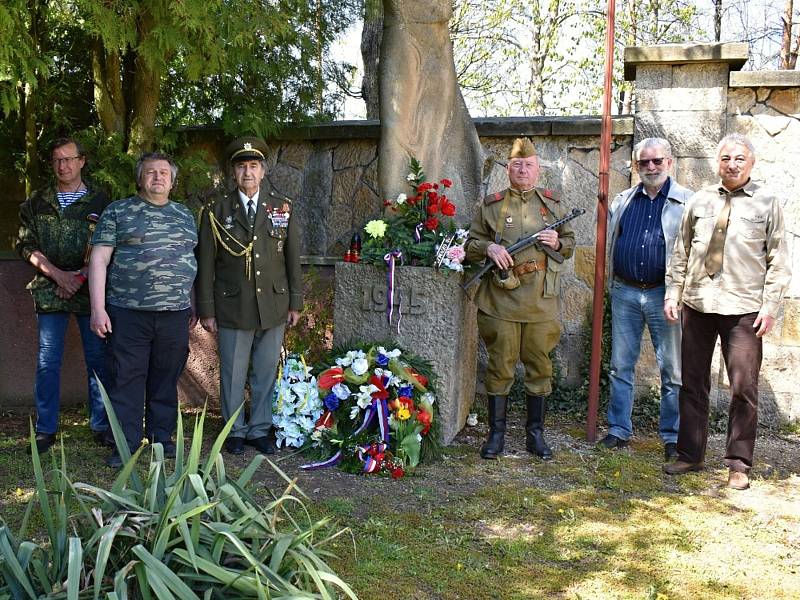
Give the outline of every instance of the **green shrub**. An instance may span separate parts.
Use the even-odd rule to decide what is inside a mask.
[[[161,443],[139,449],[131,456],[108,400],[104,397],[115,439],[125,464],[110,489],[69,480],[62,446],[60,463],[45,475],[31,429],[31,444],[36,496],[29,505],[17,536],[3,523],[0,527],[0,598],[108,598],[112,600],[141,599],[282,598],[337,598],[339,593],[355,599],[354,593],[323,561],[324,552],[318,547],[331,538],[316,540],[327,527],[326,519],[312,523],[299,498],[289,492],[302,493],[290,482],[286,491],[261,508],[249,492],[252,477],[265,460],[287,481],[291,481],[262,455],[257,455],[236,480],[228,477],[220,450],[236,415],[225,425],[205,459],[201,457],[205,411],[197,416],[189,451],[184,455],[183,422],[179,416],[175,465],[170,471]],[[38,509],[45,524],[44,540],[26,539],[26,528],[33,511]],[[152,455],[146,469],[138,461],[146,450]]]

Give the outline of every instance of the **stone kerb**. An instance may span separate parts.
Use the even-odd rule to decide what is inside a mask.
[[[443,444],[449,444],[464,425],[475,396],[475,366],[477,358],[476,306],[468,300],[460,287],[461,277],[456,273],[442,274],[431,268],[402,266],[397,268],[393,322],[391,326],[387,323],[387,275],[384,267],[339,262],[336,266],[334,318],[334,345],[338,346],[353,341],[377,342],[389,340],[431,362],[439,378],[437,399]]]

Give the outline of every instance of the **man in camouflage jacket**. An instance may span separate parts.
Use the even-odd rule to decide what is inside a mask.
[[[89,297],[85,265],[89,242],[95,222],[109,202],[105,194],[94,188],[81,177],[86,158],[79,143],[62,137],[52,144],[51,159],[55,180],[54,184],[33,193],[19,208],[20,227],[15,246],[17,253],[36,269],[36,275],[27,286],[33,298],[37,318],[39,346],[34,393],[37,412],[36,429],[36,444],[40,452],[46,451],[56,441],[60,406],[60,375],[64,350],[64,341],[70,315],[75,315],[81,336],[88,379],[88,402],[89,424],[99,444],[104,442],[108,423],[95,374],[105,383],[106,368],[104,343],[90,332]]]

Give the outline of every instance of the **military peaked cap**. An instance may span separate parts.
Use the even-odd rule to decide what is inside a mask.
[[[227,146],[226,153],[231,163],[252,160],[264,160],[268,151],[266,144],[261,138],[250,136],[244,136],[236,139]]]

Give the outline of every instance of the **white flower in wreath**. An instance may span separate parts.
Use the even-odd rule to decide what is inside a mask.
[[[394,358],[398,358],[401,354],[400,350],[396,348],[388,352],[384,347],[380,346],[378,348],[378,352],[386,356],[390,359]]]
[[[398,387],[405,382],[394,374],[388,369],[376,368],[374,372],[375,375],[380,378],[386,378],[387,380],[385,387]]]
[[[423,400],[432,405],[435,403],[435,397],[431,392],[427,392],[422,396]]]
[[[407,199],[407,195],[404,193],[400,193],[396,200],[397,205],[401,205],[405,203]]]
[[[318,444],[321,442],[323,434],[323,428],[319,428],[321,429],[315,429],[311,436],[310,436],[313,441]]]
[[[353,372],[356,376],[360,376],[367,372],[369,365],[368,360],[364,357],[360,357],[354,359],[352,363],[351,368]]]
[[[358,405],[354,405],[351,409],[350,411],[350,415],[349,415],[351,420],[355,420],[358,416],[361,410],[361,409]]]
[[[359,391],[356,395],[356,399],[357,405],[360,409],[365,409],[372,405],[372,394],[378,391],[378,388],[374,384],[369,384],[360,386]]]
[[[348,398],[351,394],[350,389],[344,383],[338,383],[333,386],[332,391],[339,400],[344,400]]]
[[[414,182],[416,179],[416,175],[413,173],[409,173],[407,176],[407,181],[410,182]]]
[[[340,366],[347,367],[351,365],[355,359],[362,358],[366,358],[366,354],[361,350],[350,350],[342,357],[336,359],[336,364]]]

